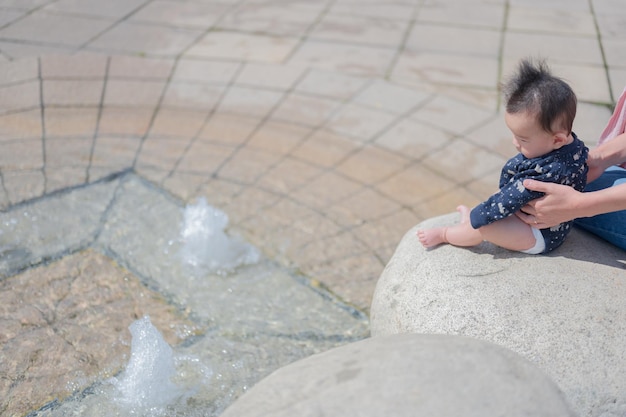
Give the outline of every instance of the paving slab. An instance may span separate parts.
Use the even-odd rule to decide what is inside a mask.
[[[196,326],[159,294],[146,288],[139,279],[103,255],[91,250],[73,254],[51,264],[32,269],[0,281],[0,321],[3,327],[0,356],[2,367],[0,382],[0,410],[3,415],[25,415],[53,401],[61,401],[78,391],[82,391],[97,381],[114,375],[123,368],[130,352],[130,334],[126,329],[132,322],[148,314],[170,344],[177,344],[194,333]]]

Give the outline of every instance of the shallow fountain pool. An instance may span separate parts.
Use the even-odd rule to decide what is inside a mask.
[[[115,415],[216,416],[257,381],[274,370],[300,358],[366,337],[368,333],[367,317],[321,289],[310,285],[307,279],[277,265],[245,242],[223,232],[228,217],[200,200],[187,207],[176,199],[130,172],[126,172],[91,185],[65,191],[23,204],[1,214],[0,245],[0,275],[6,293],[11,291],[10,282],[17,274],[88,249],[104,255],[138,278],[146,289],[159,294],[172,309],[185,316],[191,325],[177,329],[181,342],[171,346],[165,342],[148,317],[140,318],[131,325],[132,346],[123,366],[111,376],[105,368],[94,378],[77,378],[71,371],[64,382],[73,388],[70,396],[51,399],[29,411],[31,416],[110,416]],[[37,389],[47,390],[44,378]]]

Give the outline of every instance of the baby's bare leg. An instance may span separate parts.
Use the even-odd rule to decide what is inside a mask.
[[[418,231],[417,236],[424,247],[429,248],[444,243],[449,243],[456,246],[474,246],[480,243],[483,239],[479,231],[472,228],[469,219],[469,211],[468,207],[462,205],[457,208],[461,215],[461,222],[457,225],[446,227],[442,227]]]
[[[479,229],[483,239],[501,247],[511,250],[522,251],[532,248],[536,244],[536,239],[530,226],[525,223],[516,216],[513,215],[483,227]]]
[[[461,222],[458,224],[449,228],[447,232],[447,242],[453,245],[466,247],[473,246],[480,244],[483,240],[479,230],[472,228],[470,221],[470,211],[468,207],[460,204],[457,208],[461,215]]]

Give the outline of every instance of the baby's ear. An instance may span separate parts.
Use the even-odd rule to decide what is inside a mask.
[[[554,149],[558,149],[567,144],[569,140],[570,135],[563,131],[559,131],[559,132],[554,133],[553,137],[554,145]]]

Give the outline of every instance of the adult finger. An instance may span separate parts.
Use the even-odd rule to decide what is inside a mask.
[[[528,214],[521,211],[518,211],[514,214],[525,223],[529,225],[534,226],[536,223],[536,217],[532,214]]]
[[[521,208],[519,212],[526,215],[536,215],[535,200],[533,200]]]
[[[530,190],[540,192],[547,192],[553,184],[539,181],[535,180],[527,179],[523,182],[524,187]]]

